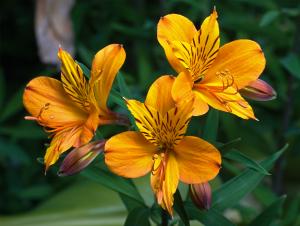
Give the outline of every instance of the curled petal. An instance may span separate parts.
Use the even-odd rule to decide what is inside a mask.
[[[77,173],[81,171],[85,168],[103,151],[105,143],[105,140],[101,140],[99,141],[95,141],[74,149],[65,157],[61,166],[60,167],[58,174],[60,176],[69,176]]]
[[[92,63],[91,75],[90,84],[93,90],[95,100],[100,110],[104,112],[108,112],[107,105],[106,105],[109,94],[114,80],[119,70],[123,64],[125,60],[126,56],[125,50],[121,44],[112,44],[105,47],[98,52],[95,56]]]
[[[258,101],[267,101],[275,99],[277,95],[276,91],[272,88],[272,86],[268,84],[268,83],[260,79],[255,80],[257,81],[252,82],[248,85],[242,89],[240,91],[241,95],[249,99],[255,100]]]

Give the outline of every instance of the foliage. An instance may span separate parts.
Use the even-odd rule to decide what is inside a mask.
[[[156,38],[156,24],[161,16],[174,12],[182,14],[199,24],[215,5],[218,11],[222,43],[243,38],[252,39],[260,43],[267,59],[267,65],[262,78],[272,85],[277,92],[277,99],[269,102],[251,102],[259,122],[242,120],[232,115],[211,110],[206,116],[194,118],[191,122],[188,133],[202,137],[215,144],[222,153],[223,167],[219,176],[212,182],[213,194],[212,208],[208,211],[199,211],[187,197],[187,185],[180,185],[180,194],[176,193],[175,217],[169,220],[172,225],[188,225],[188,219],[194,219],[190,225],[197,225],[196,220],[205,225],[258,225],[300,225],[299,210],[300,112],[300,54],[299,40],[300,5],[297,1],[253,0],[216,1],[180,0],[152,1],[142,0],[123,1],[119,0],[89,1],[77,0],[72,11],[72,17],[75,35],[76,59],[88,68],[95,52],[110,43],[123,43],[127,53],[126,62],[116,80],[109,101],[110,106],[115,110],[129,115],[121,96],[142,100],[150,84],[161,74],[174,74],[165,57],[163,50],[159,45]],[[82,220],[82,225],[120,225],[140,225],[159,224],[161,220],[161,210],[154,201],[149,186],[149,177],[142,180],[129,180],[113,175],[103,164],[103,156],[99,156],[93,164],[79,175],[60,179],[56,174],[58,169],[54,166],[44,177],[43,166],[36,159],[44,155],[45,147],[49,141],[41,128],[23,119],[26,113],[22,106],[22,94],[25,84],[36,75],[43,74],[58,78],[60,72],[56,68],[43,65],[38,58],[33,29],[34,2],[27,4],[20,1],[1,1],[0,14],[1,39],[0,52],[1,58],[0,67],[0,213],[3,217],[4,225],[59,225],[59,220],[67,225],[72,225],[72,218],[77,221]],[[106,138],[124,130],[122,126],[106,126],[100,128],[99,135]],[[59,213],[59,219],[55,224],[49,223],[45,224],[36,219],[48,220]],[[112,195],[112,190],[118,193],[123,204],[115,196],[111,202],[106,198]],[[26,214],[16,219],[13,215],[18,213]],[[86,183],[84,178],[92,179]],[[283,148],[284,152],[277,152]]]

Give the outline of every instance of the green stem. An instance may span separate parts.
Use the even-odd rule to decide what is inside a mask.
[[[161,208],[161,217],[162,221],[161,226],[168,226],[169,214],[165,210]]]

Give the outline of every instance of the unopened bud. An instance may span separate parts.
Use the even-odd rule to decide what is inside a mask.
[[[207,182],[203,182],[205,183],[195,184],[191,184],[190,187],[190,191],[191,197],[194,203],[199,209],[203,209],[208,210],[211,206],[211,188],[209,183]]]
[[[240,90],[239,91],[241,94],[243,96],[250,99],[258,101],[267,101],[275,99],[277,95],[276,91],[266,82],[262,80],[258,79],[257,80],[251,83],[247,86]]]
[[[64,158],[63,162],[60,167],[58,174],[60,176],[69,176],[79,172],[89,165],[103,150],[105,144],[105,140],[101,140],[99,141],[95,141],[74,149]]]

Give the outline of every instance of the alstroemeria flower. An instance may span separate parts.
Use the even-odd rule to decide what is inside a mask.
[[[61,81],[48,77],[42,76],[35,78],[28,83],[23,94],[23,102],[25,107],[31,115],[25,118],[36,121],[42,126],[53,136],[50,145],[47,149],[44,159],[46,170],[57,161],[60,155],[71,147],[78,147],[87,143],[92,139],[99,124],[100,125],[113,123],[118,121],[118,115],[112,112],[108,109],[106,104],[113,81],[118,71],[124,62],[126,55],[122,45],[116,44],[111,44],[102,49],[96,54],[92,63],[91,75],[91,79],[87,81],[80,66],[72,58],[68,53],[60,48],[58,52],[58,56],[62,62],[61,71]]]
[[[265,66],[265,60],[264,55],[259,45],[254,41],[243,39],[230,42],[219,48],[220,44],[219,29],[217,18],[217,12],[214,10],[212,14],[204,20],[199,30],[196,29],[194,25],[190,20],[183,16],[175,14],[170,14],[161,18],[158,24],[157,37],[159,42],[164,49],[168,60],[172,66],[180,75],[177,77],[172,90],[172,95],[176,102],[182,99],[194,98],[194,110],[193,115],[201,115],[206,113],[209,109],[208,105],[219,110],[232,113],[244,119],[255,118],[252,108],[243,98],[239,93],[239,90],[245,87],[251,82],[256,80],[262,72]]]
[[[145,103],[134,100],[126,100],[128,108],[134,117],[136,124],[140,132],[128,131],[114,136],[107,141],[105,147],[105,162],[111,170],[118,175],[130,178],[137,178],[151,172],[151,183],[152,189],[156,196],[158,203],[172,215],[173,197],[178,185],[179,180],[185,183],[192,184],[205,182],[214,178],[219,172],[221,161],[221,157],[219,152],[214,146],[203,140],[197,137],[191,136],[184,136],[189,122],[192,116],[193,101],[186,101],[176,106],[171,96],[171,89],[174,82],[174,77],[170,76],[162,76],[153,83],[148,92]]]

